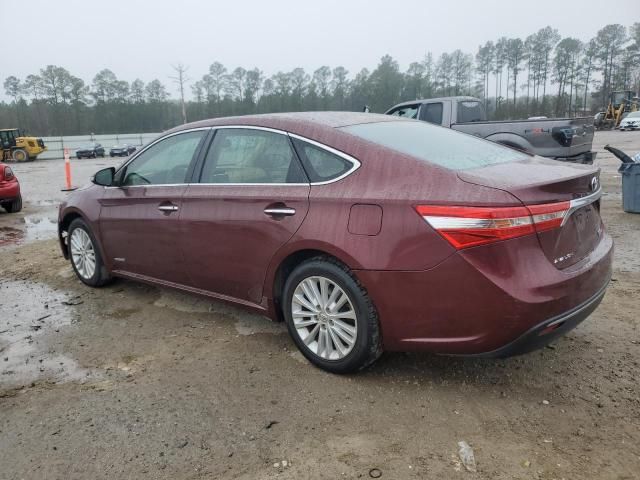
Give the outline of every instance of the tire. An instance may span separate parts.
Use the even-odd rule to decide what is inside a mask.
[[[3,206],[8,213],[16,213],[21,211],[22,209],[22,199],[21,195],[9,202],[4,202]]]
[[[99,155],[101,156],[99,157],[104,158],[105,157],[105,153],[103,153]]]
[[[296,267],[286,280],[283,292],[282,308],[288,331],[299,350],[311,363],[328,372],[342,374],[361,370],[373,363],[381,355],[382,350],[377,311],[366,291],[346,266],[330,257],[320,256],[306,261]],[[298,301],[302,296],[302,302],[314,307],[318,307],[319,299],[309,294],[312,284],[316,285],[315,292],[321,293],[323,281],[326,288],[324,296],[320,294],[324,301],[331,300],[334,307],[341,302],[343,293],[347,298],[343,305],[336,309],[319,307],[313,311]],[[350,311],[355,314],[349,316]]]
[[[17,162],[25,162],[29,161],[29,155],[27,151],[23,149],[16,149],[12,151],[12,159]]]
[[[68,243],[69,259],[74,270],[78,278],[87,285],[93,287],[100,287],[110,282],[111,278],[107,270],[101,257],[97,242],[93,234],[84,221],[78,218],[71,222],[68,231],[67,241]],[[90,268],[92,258],[94,263],[93,269]],[[75,252],[76,246],[81,247]],[[81,254],[83,249],[86,254]]]
[[[113,158],[114,158],[115,155],[110,153],[110,157]]]

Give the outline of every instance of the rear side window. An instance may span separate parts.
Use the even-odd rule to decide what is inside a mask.
[[[262,184],[306,183],[306,179],[287,136],[282,134],[254,129],[219,129],[207,154],[201,178],[201,183]]]
[[[424,104],[421,111],[420,119],[427,122],[435,124],[440,125],[442,124],[443,112],[443,105],[440,101],[436,103],[432,103]]]
[[[476,122],[487,120],[486,119],[484,108],[480,102],[476,101],[460,101],[457,105],[457,123]]]
[[[529,155],[517,151],[486,140],[481,139],[446,128],[434,126],[424,122],[414,121],[391,121],[353,125],[340,128],[342,130],[366,140],[431,163],[453,170],[461,170],[508,162],[529,159]]]
[[[324,149],[299,139],[293,138],[294,144],[306,172],[309,177],[311,182],[326,182],[337,178],[349,172],[354,166],[351,162]]]

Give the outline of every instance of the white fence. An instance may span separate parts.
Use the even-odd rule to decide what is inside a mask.
[[[72,157],[77,149],[91,143],[100,143],[105,149],[108,156],[109,150],[112,146],[126,144],[134,145],[139,148],[157,137],[159,133],[147,133],[137,134],[93,135],[57,137],[42,137],[47,150],[37,157],[40,159],[56,159],[63,158],[64,148],[68,148]]]

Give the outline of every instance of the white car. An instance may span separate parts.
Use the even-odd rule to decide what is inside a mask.
[[[623,118],[618,128],[622,131],[629,130],[633,130],[640,129],[640,111],[639,111],[629,113],[625,118]]]

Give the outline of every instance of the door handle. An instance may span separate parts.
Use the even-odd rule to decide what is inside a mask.
[[[165,204],[158,206],[158,210],[169,213],[172,212],[176,211],[180,208],[176,205],[163,205]]]
[[[294,208],[286,207],[272,207],[268,208],[265,208],[263,212],[267,215],[274,216],[290,216],[295,215],[296,211]]]

